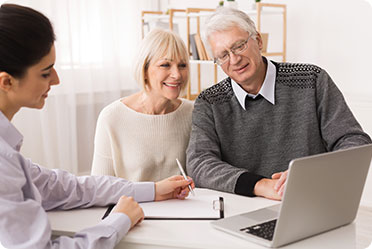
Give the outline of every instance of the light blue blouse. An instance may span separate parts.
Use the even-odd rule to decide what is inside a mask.
[[[80,231],[72,238],[63,236],[51,241],[51,227],[45,210],[58,209],[65,210],[80,207],[85,208],[93,206],[104,206],[117,202],[122,195],[131,196],[138,202],[154,200],[154,183],[150,182],[134,183],[118,178],[107,176],[84,176],[78,177],[65,171],[45,169],[25,158],[19,153],[23,137],[0,110],[0,242],[6,248],[25,248],[29,249],[60,248],[113,248],[129,230],[131,222],[127,215],[120,213],[112,213],[97,225]]]

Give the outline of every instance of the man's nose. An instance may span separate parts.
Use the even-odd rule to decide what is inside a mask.
[[[241,56],[230,51],[229,54],[229,58],[230,64],[234,64],[233,65],[238,63],[240,61],[241,57]]]

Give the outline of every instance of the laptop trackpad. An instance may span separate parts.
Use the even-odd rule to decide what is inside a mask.
[[[258,222],[263,221],[272,220],[278,218],[280,206],[280,204],[279,204],[277,205],[276,205],[261,209],[251,212],[243,214],[241,215],[244,216],[246,218],[251,219]]]

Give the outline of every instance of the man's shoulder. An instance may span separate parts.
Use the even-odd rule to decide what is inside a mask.
[[[285,73],[295,73],[308,72],[312,72],[319,73],[322,69],[322,68],[316,65],[308,63],[296,63],[284,62],[280,62],[278,63],[276,62],[274,63],[278,70],[278,72]]]
[[[211,104],[217,104],[226,102],[230,101],[234,94],[232,88],[231,83],[231,79],[228,77],[216,84],[208,88],[201,92],[197,99],[199,100],[203,100]]]
[[[275,63],[277,70],[277,83],[285,85],[290,87],[303,88],[315,88],[317,78],[322,70],[319,66],[313,64],[301,63]]]

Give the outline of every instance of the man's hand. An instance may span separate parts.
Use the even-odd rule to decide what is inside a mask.
[[[191,185],[192,188],[196,188],[193,181],[189,176],[187,181],[180,175],[176,175],[155,183],[155,201],[157,201],[176,198],[180,199],[184,199],[188,196],[189,192],[188,185]]]
[[[131,221],[131,228],[138,224],[139,223],[144,219],[144,214],[142,209],[139,205],[133,198],[133,197],[122,196],[119,200],[118,202],[113,209],[112,213],[113,213],[117,212],[126,214],[130,219]]]
[[[254,189],[253,193],[257,196],[259,196],[274,200],[281,200],[281,196],[278,193],[274,188],[274,187],[278,181],[277,179],[273,179],[263,178],[257,182],[254,188]]]
[[[272,176],[272,179],[278,179],[278,180],[274,187],[274,190],[278,192],[278,193],[281,197],[283,196],[286,183],[287,176],[288,174],[288,170],[287,170],[283,172],[274,173]]]

